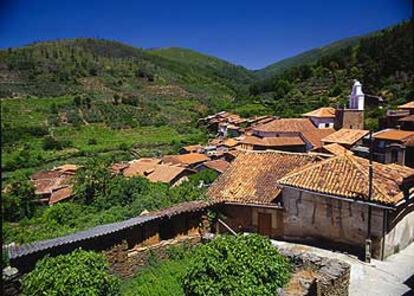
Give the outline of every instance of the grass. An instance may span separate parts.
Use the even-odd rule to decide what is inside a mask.
[[[187,266],[190,264],[190,255],[181,259],[171,259],[161,262],[159,262],[152,266],[150,266],[137,273],[134,277],[123,282],[121,288],[121,295],[128,296],[133,296],[137,295],[146,296],[167,296],[174,295],[176,296],[185,295],[181,285],[181,281],[186,271]]]

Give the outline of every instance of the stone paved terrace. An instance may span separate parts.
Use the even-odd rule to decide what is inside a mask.
[[[414,295],[414,243],[413,243],[400,252],[389,257],[384,261],[372,260],[371,264],[367,264],[357,258],[357,257],[343,253],[330,251],[314,247],[298,244],[289,243],[280,241],[272,240],[272,244],[285,248],[293,248],[297,250],[302,250],[307,252],[311,252],[324,257],[335,258],[345,261],[351,265],[351,274],[349,292],[349,296],[369,296],[373,295],[394,296],[402,295],[406,296],[410,295]]]

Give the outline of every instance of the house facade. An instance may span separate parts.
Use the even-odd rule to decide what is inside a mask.
[[[371,253],[374,258],[382,259],[406,247],[414,238],[414,216],[413,209],[414,195],[414,170],[396,165],[374,164],[374,187],[372,200],[368,201],[368,161],[348,153],[328,158],[301,153],[265,152],[253,152],[242,152],[223,175],[219,177],[209,190],[209,197],[224,202],[221,208],[225,223],[238,232],[256,232],[277,239],[300,242],[344,250],[361,255],[364,251],[369,228],[371,233],[370,238],[372,242]]]

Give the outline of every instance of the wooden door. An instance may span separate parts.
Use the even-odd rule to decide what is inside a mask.
[[[272,218],[271,214],[263,213],[258,213],[258,230],[259,234],[269,236],[271,236],[271,218]]]

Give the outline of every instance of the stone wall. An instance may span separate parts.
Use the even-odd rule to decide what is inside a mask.
[[[110,264],[110,268],[112,272],[123,277],[131,277],[142,268],[148,265],[149,260],[153,256],[158,259],[163,260],[168,258],[168,248],[182,245],[193,246],[201,242],[201,234],[191,234],[193,235],[182,236],[178,238],[168,240],[164,240],[152,245],[142,246],[129,249],[126,241],[125,241],[109,250],[103,252],[107,258]]]
[[[316,242],[321,245],[333,246],[337,249],[343,249],[362,256],[367,235],[368,219],[368,206],[363,204],[341,200],[301,191],[287,187],[283,189],[283,203],[285,210],[283,218],[284,230],[283,239],[294,241],[299,241],[311,243]],[[384,210],[372,207],[371,221],[372,246],[374,258],[381,258],[381,252],[383,232],[383,228]]]
[[[337,259],[331,259],[319,256],[309,252],[305,252],[289,248],[278,247],[280,253],[290,259],[294,266],[294,272],[293,277],[287,287],[278,292],[280,295],[289,296],[294,296],[311,295],[320,296],[324,295],[329,296],[344,296],[348,295],[348,291],[350,276],[350,265]],[[300,287],[296,285],[292,285],[292,281],[298,283]]]
[[[342,128],[353,129],[364,129],[364,111],[362,110],[348,109],[337,109],[336,111],[334,128],[337,130]]]

